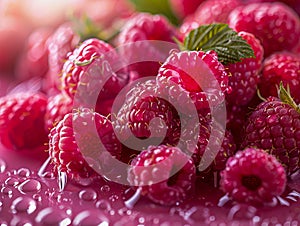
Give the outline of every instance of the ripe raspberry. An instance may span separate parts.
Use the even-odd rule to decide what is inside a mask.
[[[255,58],[245,58],[240,62],[235,63],[226,65],[228,71],[231,76],[229,76],[229,86],[231,86],[232,90],[226,97],[226,99],[230,104],[239,106],[248,104],[255,94],[257,90],[257,85],[259,81],[260,77],[260,73],[262,65],[263,55],[263,49],[261,45],[259,40],[257,39],[251,34],[247,32],[239,32],[238,35],[244,38],[252,48],[255,54]]]
[[[61,87],[61,76],[63,65],[67,59],[67,54],[73,50],[80,41],[80,37],[75,32],[70,23],[65,23],[58,27],[50,37],[48,41],[48,49],[49,53],[48,60],[50,65],[49,70],[47,77],[48,81],[48,85],[50,88],[54,87],[60,89]]]
[[[16,75],[19,79],[23,81],[35,77],[44,78],[48,70],[48,54],[47,41],[53,29],[45,28],[39,28],[31,33],[27,40],[24,50],[24,52],[16,68]]]
[[[217,0],[211,0],[207,1],[204,1],[197,9],[193,15],[192,15],[184,21],[180,28],[180,32],[185,36],[192,30],[202,25],[204,25],[214,23],[227,23],[228,21],[228,16],[232,10],[241,4],[240,0],[225,0],[221,1]]]
[[[101,40],[94,38],[85,41],[69,55],[68,58],[63,67],[62,82],[62,87],[65,93],[73,99],[76,93],[80,93],[76,97],[78,101],[94,101],[92,97],[98,97],[98,101],[96,109],[100,113],[107,116],[110,112],[102,111],[111,108],[103,107],[103,101],[112,100],[127,83],[127,74],[121,71],[122,68],[116,72],[112,67],[118,67],[119,65],[118,56],[113,47]],[[81,92],[77,92],[79,88]],[[90,104],[96,104],[95,102]]]
[[[129,62],[129,69],[136,72],[140,77],[151,76],[156,76],[160,66],[160,62],[155,62],[158,58],[161,61],[165,60],[167,57],[171,48],[168,47],[167,42],[172,44],[174,41],[173,39],[176,34],[175,28],[170,24],[166,18],[160,15],[152,15],[145,13],[139,13],[130,18],[126,23],[120,33],[118,37],[118,45],[121,46],[120,51],[122,57],[125,61]],[[165,43],[160,42],[158,43],[151,43],[151,40],[155,41],[164,41]],[[170,47],[175,48],[175,43]]]
[[[183,51],[178,53],[173,53],[160,68],[157,78],[158,85],[161,92],[167,92],[167,93],[171,100],[170,102],[176,101],[180,103],[180,100],[182,96],[187,95],[190,97],[197,109],[208,109],[209,107],[213,107],[219,104],[225,92],[229,91],[228,82],[228,76],[224,67],[218,60],[217,54],[213,51],[204,52],[202,51]],[[186,107],[186,103],[181,103],[183,107],[182,111],[187,111]],[[179,86],[180,91],[175,85]]]
[[[194,128],[184,128],[181,137],[181,141],[185,141],[178,144],[179,148],[184,151],[187,155],[192,156],[194,163],[197,168],[197,172],[200,176],[205,177],[208,175],[212,175],[211,172],[218,172],[224,169],[226,162],[229,157],[233,156],[236,150],[236,146],[231,132],[221,127],[222,126],[218,123],[213,124],[206,119],[199,115],[199,124],[193,125]],[[196,128],[199,128],[199,133],[196,138],[191,136],[191,131],[197,131]],[[196,147],[190,147],[191,142],[192,143],[191,139],[197,139]],[[205,166],[209,166],[206,169]],[[181,123],[184,125],[186,123]]]
[[[195,167],[191,159],[188,159],[186,155],[182,153],[180,149],[174,147],[170,147],[163,145],[158,146],[150,146],[145,150],[144,150],[131,162],[132,168],[129,172],[128,179],[131,183],[142,188],[142,194],[144,195],[154,202],[163,205],[175,205],[176,203],[184,201],[190,194],[193,188],[195,177]]]
[[[59,94],[49,97],[46,110],[45,119],[46,128],[47,130],[51,130],[54,126],[56,126],[59,121],[62,120],[65,115],[72,112],[73,104],[72,99],[68,96],[62,93],[59,93]]]
[[[200,4],[206,0],[170,0],[170,4],[172,9],[177,17],[181,19],[186,17],[191,14],[194,13]]]
[[[95,171],[90,167],[83,157],[82,153],[87,153],[96,159],[100,157],[104,150],[101,150],[98,143],[100,138],[104,146],[111,155],[117,158],[120,158],[121,149],[121,145],[118,141],[115,135],[110,121],[105,117],[88,109],[82,109],[75,112],[66,114],[64,118],[52,129],[49,135],[49,154],[54,165],[54,170],[57,172],[66,172],[70,178],[74,178],[81,177],[85,178],[97,175]],[[95,127],[98,134],[93,134],[93,128]]]
[[[43,95],[39,93],[31,93],[18,93],[5,96],[0,99],[0,140],[3,145],[10,149],[22,149],[40,147],[47,141],[47,132],[45,129],[44,118],[46,110],[47,98]]]
[[[287,178],[283,167],[274,156],[267,154],[264,150],[255,148],[246,148],[245,150],[237,152],[235,156],[230,158],[226,164],[225,170],[221,172],[221,189],[238,202],[243,202],[253,204],[260,204],[272,201],[273,198],[282,194],[285,189]]]
[[[176,145],[178,138],[177,134],[180,130],[180,119],[174,107],[166,100],[159,97],[159,93],[155,81],[150,80],[143,84],[138,84],[130,89],[126,96],[126,100],[116,115],[115,128],[122,137],[122,140],[130,140],[134,136],[141,139],[145,139],[150,137],[154,139],[163,139],[162,144],[167,144]],[[156,121],[151,121],[155,118],[159,118],[164,122]],[[164,134],[164,129],[167,129],[166,134]],[[144,149],[148,147],[140,147]]]
[[[255,35],[261,42],[264,49],[264,53],[265,57],[277,51],[286,50],[292,50],[299,43],[300,29],[300,21],[298,16],[291,8],[284,4],[277,2],[272,3],[254,3],[239,7],[235,9],[230,13],[229,18],[229,26],[238,31],[246,31]]]
[[[265,101],[257,106],[248,119],[246,125],[242,147],[247,147],[251,146],[263,149],[274,156],[285,166],[287,174],[289,175],[299,169],[300,165],[300,115],[295,105],[291,106],[291,101],[285,101],[289,98],[285,97],[283,99],[284,101],[274,97],[270,97]]]
[[[259,84],[259,89],[262,96],[266,98],[270,96],[277,96],[277,89],[279,86],[280,82],[284,82],[283,83],[286,88],[288,86],[291,94],[296,102],[300,104],[300,92],[299,88],[300,82],[300,56],[287,52],[278,52],[280,53],[275,53],[270,56],[264,60],[261,81]]]

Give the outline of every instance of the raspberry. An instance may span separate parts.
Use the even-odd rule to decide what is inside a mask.
[[[221,172],[221,189],[238,202],[243,202],[253,204],[261,204],[272,201],[273,198],[280,195],[284,192],[287,180],[284,168],[277,160],[275,157],[265,152],[264,150],[255,148],[247,148],[242,151],[237,152],[235,156],[230,158],[226,164],[225,170]]]
[[[47,41],[50,35],[52,30],[48,28],[39,28],[32,32],[28,38],[25,46],[25,50],[16,68],[16,74],[18,78],[24,81],[31,78],[36,77],[44,78],[48,70],[48,55]]]
[[[2,97],[0,100],[0,140],[3,145],[10,149],[14,149],[16,150],[30,148],[41,147],[47,140],[47,132],[45,129],[44,118],[46,110],[47,98],[43,95],[39,93],[17,93]]]
[[[179,148],[192,157],[197,168],[197,172],[200,176],[207,177],[207,174],[211,172],[219,172],[225,168],[225,164],[228,158],[234,155],[236,150],[236,146],[232,135],[229,130],[223,129],[219,123],[212,124],[206,119],[199,115],[199,124],[195,125],[193,124],[194,128],[184,128],[182,133],[181,138],[184,142],[179,143]],[[197,138],[191,137],[191,131],[197,131],[196,128],[200,130]],[[190,147],[191,139],[197,139],[196,147]],[[208,167],[204,169],[204,165],[207,165]],[[208,161],[211,164],[207,164]]]
[[[178,18],[184,18],[191,14],[195,12],[199,5],[205,1],[206,0],[170,0],[170,4],[172,9]]]
[[[211,108],[219,104],[225,92],[229,91],[228,82],[228,76],[224,67],[218,60],[217,54],[213,51],[204,52],[202,51],[183,51],[178,53],[173,53],[160,68],[157,78],[158,85],[161,92],[167,92],[167,94],[173,100],[169,102],[176,101],[180,103],[181,95],[187,95],[190,97],[197,109],[209,109],[209,103]],[[186,111],[186,103],[181,103],[184,109],[181,110]],[[175,84],[179,86],[180,90],[174,85]]]
[[[277,2],[272,3],[254,3],[239,7],[233,10],[230,14],[228,19],[229,26],[238,31],[246,31],[256,36],[261,42],[264,49],[264,56],[266,57],[273,53],[277,51],[287,50],[291,50],[298,45],[299,41],[300,29],[300,21],[298,16],[291,8],[284,4]]]
[[[105,117],[88,109],[82,109],[75,112],[66,114],[64,118],[52,129],[49,135],[49,154],[54,165],[54,170],[57,172],[66,172],[70,179],[80,177],[85,178],[97,175],[95,171],[90,167],[83,157],[82,152],[91,154],[96,158],[102,154],[103,150],[99,149],[98,143],[100,139],[107,150],[114,157],[119,158],[121,153],[121,145],[118,141],[115,135],[110,121]],[[95,127],[98,134],[93,134],[93,128]]]
[[[150,80],[143,84],[139,84],[135,86],[127,93],[125,101],[118,113],[116,117],[115,126],[123,140],[131,140],[132,135],[141,139],[145,139],[150,137],[154,139],[164,138],[162,142],[164,144],[170,144],[175,145],[178,141],[178,136],[176,136],[180,129],[180,119],[175,109],[167,100],[160,98],[155,81]],[[164,124],[158,121],[151,121],[155,118],[158,118],[162,120]],[[164,129],[167,129],[166,134],[164,134]],[[140,148],[146,148],[145,146]]]
[[[132,168],[129,172],[128,179],[131,183],[142,188],[142,194],[146,196],[154,202],[163,205],[174,205],[183,201],[188,198],[193,188],[195,177],[195,168],[192,160],[187,158],[178,148],[165,146],[164,144],[159,146],[150,146],[145,150],[142,151],[131,163]]]
[[[180,28],[180,32],[186,36],[191,30],[203,25],[214,23],[227,23],[228,21],[228,16],[232,10],[241,4],[242,3],[238,0],[225,0],[221,1],[217,0],[211,0],[207,1],[204,1],[197,9],[194,14],[187,18],[183,23]]]
[[[112,67],[118,67],[118,56],[112,46],[99,39],[93,38],[85,41],[69,55],[68,59],[63,66],[62,83],[62,87],[65,93],[73,99],[79,88],[80,90],[79,94],[75,97],[80,101],[93,101],[94,96],[98,97],[98,102],[87,104],[96,104],[96,111],[104,115],[108,115],[110,112],[105,111],[110,108],[106,106],[104,108],[104,103],[110,103],[114,98],[127,82],[127,75],[121,71],[122,68],[116,72],[114,72]]]
[[[50,37],[48,41],[48,48],[49,54],[48,59],[50,67],[49,68],[49,72],[47,76],[48,81],[48,85],[51,89],[52,87],[60,89],[61,87],[61,83],[60,79],[62,70],[63,69],[63,65],[67,59],[67,54],[73,50],[79,42],[80,38],[75,32],[72,27],[70,23],[64,23],[58,27]]]
[[[264,60],[261,81],[259,84],[259,89],[262,96],[266,98],[270,96],[277,96],[277,89],[280,83],[283,82],[284,86],[288,86],[291,94],[296,102],[300,104],[300,92],[299,88],[300,82],[300,56],[287,52],[280,52],[278,53],[274,53]]]
[[[72,112],[73,104],[72,100],[66,95],[62,93],[59,93],[59,94],[49,97],[47,105],[45,119],[46,129],[50,130],[55,126],[56,126],[59,121],[63,119],[64,116],[68,113]]]
[[[270,97],[265,101],[257,106],[257,107],[252,113],[247,120],[244,135],[244,139],[242,147],[247,147],[251,146],[263,149],[277,158],[285,166],[288,176],[300,168],[300,163],[300,115],[295,108],[275,97]]]
[[[138,13],[129,19],[124,26],[120,33],[118,37],[118,44],[123,48],[120,48],[120,52],[122,57],[131,64],[129,65],[129,69],[137,72],[140,77],[151,76],[156,76],[160,66],[160,62],[156,62],[158,58],[162,61],[166,59],[168,55],[170,49],[165,42],[174,43],[173,39],[175,35],[175,28],[170,24],[166,18],[160,15],[152,15],[145,13]],[[150,40],[165,41],[157,43],[151,43]],[[175,48],[175,44],[173,44],[171,48]]]
[[[252,48],[255,54],[255,58],[245,58],[240,62],[235,63],[226,65],[228,71],[231,76],[229,76],[229,86],[231,86],[232,90],[226,97],[226,99],[230,104],[235,105],[244,105],[248,104],[255,94],[257,90],[257,85],[260,78],[260,74],[263,57],[263,49],[258,39],[255,38],[252,34],[245,32],[240,32],[237,34],[245,39]]]

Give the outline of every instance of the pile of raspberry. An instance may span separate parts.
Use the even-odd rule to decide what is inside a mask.
[[[69,181],[77,181],[86,178],[99,179],[99,175],[109,179],[105,174],[115,170],[115,162],[128,165],[128,171],[119,173],[126,179],[126,186],[130,186],[140,195],[160,205],[179,205],[195,196],[197,181],[208,183],[220,189],[234,202],[265,205],[284,193],[287,183],[300,169],[300,49],[300,3],[295,1],[239,0],[215,0],[197,1],[171,0],[170,4],[179,21],[179,25],[173,25],[164,15],[135,12],[130,18],[126,18],[116,36],[108,41],[95,37],[82,39],[70,23],[62,24],[53,31],[40,33],[41,42],[37,45],[35,51],[43,54],[39,62],[30,63],[30,59],[24,58],[22,65],[27,68],[26,75],[31,71],[30,78],[9,89],[0,99],[0,143],[9,151],[18,151],[22,156],[22,150],[31,149],[43,158],[45,146],[55,175],[66,174]],[[97,159],[98,168],[86,158]],[[23,51],[32,51],[29,47]]]

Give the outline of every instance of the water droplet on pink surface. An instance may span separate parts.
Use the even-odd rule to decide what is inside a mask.
[[[75,183],[82,186],[86,187],[91,185],[93,183],[94,179],[92,178],[84,178],[80,177],[75,179],[74,178],[74,183]]]
[[[251,219],[255,216],[257,212],[257,208],[256,208],[253,206],[248,205],[244,204],[236,204],[238,205],[234,205],[230,210],[227,217],[228,217],[229,220],[240,219]]]
[[[31,175],[31,171],[29,169],[25,168],[21,168],[17,170],[16,175],[17,175],[21,177],[29,177]]]
[[[35,220],[36,223],[41,223],[44,225],[62,225],[66,226],[71,224],[71,220],[69,216],[64,210],[58,209],[51,207],[47,207],[39,212],[36,217]]]
[[[91,225],[107,226],[109,225],[109,221],[107,217],[100,211],[98,210],[85,210],[76,215],[73,221],[73,225],[75,226],[78,225],[93,226]]]
[[[35,201],[40,202],[42,201],[42,196],[39,194],[34,194],[32,197]]]
[[[22,193],[24,194],[34,192],[39,192],[41,190],[41,186],[42,187],[40,182],[34,179],[28,179],[26,180],[18,186],[18,190]]]
[[[33,225],[31,221],[27,218],[25,217],[17,216],[15,215],[11,221],[10,224],[10,226],[31,226]]]
[[[100,190],[103,192],[109,192],[111,190],[109,185],[104,185],[102,186],[101,186]]]
[[[95,190],[91,189],[85,189],[79,192],[79,198],[85,201],[93,201],[97,199],[97,194]]]
[[[132,210],[131,210],[126,207],[122,208],[121,207],[118,211],[118,214],[121,216],[127,215],[128,216],[132,214]]]
[[[13,192],[11,188],[7,187],[2,187],[1,189],[1,193],[6,196],[10,198],[13,196]]]
[[[0,159],[0,173],[4,173],[6,169],[6,164],[4,160]]]
[[[9,177],[5,180],[5,184],[9,186],[13,186],[11,187],[18,185],[19,184],[19,180],[17,178],[13,177]]]
[[[96,202],[96,207],[101,210],[108,211],[112,210],[111,209],[111,206],[109,202],[106,200],[100,200]]]
[[[115,194],[114,194],[110,196],[109,199],[111,202],[114,202],[118,200],[119,198],[119,196]]]
[[[27,212],[25,213],[30,214],[32,213],[36,210],[37,206],[35,201],[31,198],[27,197],[17,197],[12,203],[11,207],[11,211],[16,214],[16,213],[20,213]]]

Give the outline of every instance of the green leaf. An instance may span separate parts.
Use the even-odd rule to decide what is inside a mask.
[[[205,51],[214,50],[218,55],[219,60],[224,64],[234,63],[239,62],[244,58],[255,57],[254,52],[251,46],[236,32],[232,29],[226,24],[212,24],[208,25],[204,25],[192,30],[184,40],[183,45],[186,50]]]
[[[178,25],[178,20],[174,14],[171,8],[168,0],[129,0],[134,6],[137,11],[143,12],[147,12],[153,14],[161,14],[165,16],[169,19],[169,21],[175,25]]]
[[[288,86],[286,90],[285,87],[284,87],[282,82],[280,82],[279,89],[279,97],[282,102],[287,104],[294,108],[298,113],[300,113],[300,109],[298,105],[296,104],[291,95],[289,89],[289,88]]]

